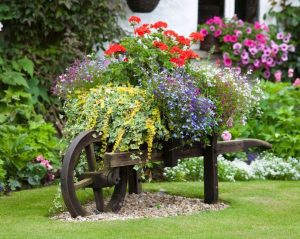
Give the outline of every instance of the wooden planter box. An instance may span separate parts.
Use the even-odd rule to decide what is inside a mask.
[[[203,42],[200,43],[200,50],[206,51],[210,51],[210,49],[214,46],[215,48],[213,53],[215,53],[216,54],[221,52],[220,45],[219,41],[212,35],[210,34],[208,34],[205,38]]]

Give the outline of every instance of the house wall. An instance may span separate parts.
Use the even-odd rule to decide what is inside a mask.
[[[132,31],[130,26],[127,21],[128,17],[132,15],[135,15],[140,17],[144,23],[153,23],[160,20],[168,23],[170,29],[177,31],[180,35],[188,36],[192,32],[197,30],[198,14],[198,0],[160,0],[159,4],[153,12],[149,13],[134,13],[128,8],[127,3],[125,8],[126,14],[126,20],[121,20],[120,24],[124,29]],[[122,0],[125,2],[127,0]]]
[[[179,34],[187,36],[193,31],[197,31],[198,15],[198,0],[160,0],[160,1],[157,7],[153,12],[149,13],[134,13],[128,8],[127,3],[125,8],[126,14],[126,20],[120,20],[120,24],[123,28],[127,30],[132,31],[132,30],[127,21],[129,16],[134,15],[141,17],[142,21],[146,23],[152,23],[160,20],[168,22],[169,28],[174,30],[178,32]],[[259,3],[258,15],[259,21],[264,21],[263,18],[264,14],[268,12],[271,6],[267,0],[260,0]],[[224,17],[230,18],[234,15],[235,9],[234,10],[235,0],[225,0],[225,4]],[[300,6],[300,0],[289,0],[290,3],[295,6]],[[266,20],[267,23],[274,23],[274,19],[268,17]],[[279,3],[276,9],[280,10]],[[126,4],[126,0],[122,0],[125,2]]]

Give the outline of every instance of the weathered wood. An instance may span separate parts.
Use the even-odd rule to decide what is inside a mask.
[[[214,135],[210,137],[210,145],[205,147],[204,150],[204,199],[205,203],[212,204],[217,202],[218,200],[218,182],[217,161],[217,136],[215,133]]]
[[[128,169],[128,190],[129,194],[135,193],[136,194],[140,194],[142,191],[142,187],[141,174],[140,170],[136,170],[135,171],[134,166],[129,166]]]
[[[124,152],[118,153],[105,153],[104,158],[104,164],[106,168],[112,168],[117,167],[130,166],[140,164],[148,160],[148,152],[145,150],[143,151]],[[163,152],[153,152],[151,158],[152,161],[162,161],[163,159]],[[134,158],[134,159],[130,156],[135,155],[140,157],[138,158]]]
[[[93,179],[91,178],[86,178],[84,179],[83,179],[75,183],[74,186],[75,190],[77,190],[81,188],[89,186],[93,183]]]
[[[113,179],[116,177],[110,175],[106,178],[97,177],[97,173],[95,171],[95,175],[87,176],[96,169],[95,155],[93,151],[92,143],[100,143],[100,138],[96,132],[97,131],[89,130],[91,131],[86,131],[78,135],[71,143],[65,155],[63,162],[61,173],[61,186],[63,199],[66,205],[66,206],[72,217],[85,216],[86,212],[77,197],[75,190],[84,187],[92,187],[96,204],[96,208],[100,211],[105,210],[102,189],[97,184],[105,185],[104,180]],[[121,174],[114,188],[112,195],[107,206],[108,207],[115,211],[119,209],[125,197],[127,184],[127,170],[125,167],[125,174],[123,169]],[[84,177],[86,176],[89,178],[84,178],[75,184],[73,178],[74,176],[74,170],[79,160],[80,154],[84,152],[84,150],[87,155],[89,170]]]
[[[231,152],[246,151],[250,148],[255,147],[260,147],[268,149],[272,148],[272,145],[264,141],[256,139],[237,139],[239,140],[222,141],[218,142],[217,147],[217,154],[229,153]]]

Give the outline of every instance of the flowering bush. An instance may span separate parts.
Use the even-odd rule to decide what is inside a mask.
[[[76,62],[68,69],[66,73],[59,77],[54,88],[65,100],[65,110],[68,121],[64,133],[69,140],[80,132],[89,129],[96,129],[102,137],[103,151],[110,150],[116,150],[127,151],[147,147],[150,156],[152,148],[161,148],[160,142],[173,138],[180,139],[186,143],[193,141],[205,141],[211,132],[218,132],[227,126],[227,121],[233,121],[245,116],[255,104],[256,97],[250,95],[252,88],[246,79],[237,74],[230,73],[227,69],[224,74],[221,69],[212,71],[208,68],[196,67],[200,57],[190,49],[192,43],[203,40],[203,34],[194,32],[188,38],[179,35],[172,30],[167,29],[167,23],[160,21],[153,24],[141,24],[141,19],[133,15],[129,20],[133,28],[133,35],[121,39],[119,43],[112,44],[105,52],[105,59],[98,59],[92,56],[81,62]]]
[[[254,137],[270,142],[273,146],[271,150],[277,155],[280,155],[284,157],[296,157],[300,155],[300,92],[299,87],[290,85],[289,83],[280,83],[274,84],[270,82],[266,82],[261,84],[264,93],[263,98],[260,103],[260,112],[252,114],[252,117],[248,121],[247,125],[243,126],[237,124],[231,131],[234,136],[243,138]]]
[[[204,24],[200,26],[200,31],[205,37],[209,34],[213,35],[221,44],[220,48],[223,54],[223,65],[229,67],[235,67],[237,71],[242,71],[246,72],[249,70],[253,71],[255,75],[267,79],[272,79],[280,82],[283,74],[280,70],[281,65],[288,60],[289,52],[295,52],[295,47],[291,42],[291,33],[276,32],[270,31],[268,26],[263,23],[255,22],[254,24],[248,23],[238,19],[235,17],[229,20],[218,17],[213,17]]]
[[[244,158],[236,158],[232,161],[227,161],[221,154],[218,158],[218,176],[220,181],[228,181],[232,182],[236,181],[261,180],[300,180],[300,174],[299,159],[291,158],[286,159],[274,156],[273,154],[268,153],[259,156],[250,164],[246,163]],[[186,181],[190,180],[194,181],[199,180],[203,180],[204,178],[203,157],[193,158],[179,161],[178,165],[172,168],[164,167],[164,177],[169,181]]]
[[[251,75],[242,75],[234,69],[226,68],[223,69],[210,64],[204,64],[193,67],[193,73],[196,79],[196,86],[203,91],[203,94],[209,98],[213,102],[216,107],[215,111],[216,113],[216,119],[218,123],[218,128],[221,130],[229,128],[238,123],[246,124],[247,118],[258,105],[262,95],[262,92],[259,85],[259,80],[251,78]]]

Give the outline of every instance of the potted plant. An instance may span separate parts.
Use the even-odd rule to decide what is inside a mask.
[[[259,99],[256,86],[249,85],[246,78],[228,69],[224,70],[213,66],[203,64],[194,64],[200,59],[198,55],[190,49],[193,42],[203,41],[202,33],[192,32],[188,38],[181,36],[174,31],[167,29],[168,23],[160,21],[150,24],[141,24],[141,19],[133,15],[128,20],[133,27],[133,35],[122,38],[118,44],[112,44],[105,52],[105,59],[99,59],[89,55],[82,61],[77,61],[67,69],[66,73],[60,76],[54,89],[60,95],[65,98],[65,112],[68,118],[65,130],[66,139],[70,139],[84,130],[95,130],[100,133],[104,153],[108,149],[114,152],[118,150],[125,152],[146,147],[150,156],[153,149],[161,149],[164,142],[172,139],[177,143],[190,144],[196,142],[207,143],[209,135],[221,132],[231,126],[238,121],[244,120]]]
[[[130,9],[134,12],[146,13],[151,12],[156,8],[159,2],[159,0],[127,0],[127,3]]]
[[[295,51],[295,47],[291,40],[291,34],[289,33],[278,32],[273,29],[270,30],[268,26],[263,23],[255,22],[254,24],[245,22],[234,17],[231,19],[222,19],[216,16],[208,20],[207,20],[205,24],[200,25],[200,31],[205,37],[205,41],[215,44],[215,42],[220,43],[219,48],[223,56],[223,65],[226,67],[234,67],[238,72],[243,71],[244,73],[250,70],[258,77],[268,79],[272,79],[276,81],[281,81],[282,76],[281,65],[288,60],[289,52]],[[210,46],[204,44],[207,50]],[[213,42],[212,38],[216,39]]]

